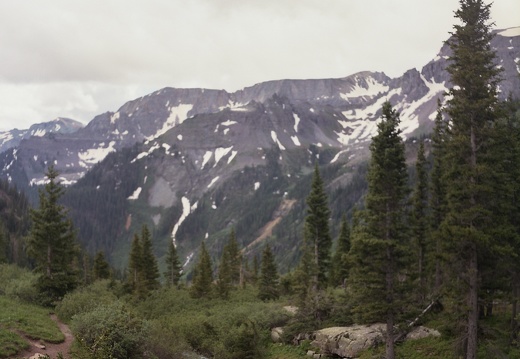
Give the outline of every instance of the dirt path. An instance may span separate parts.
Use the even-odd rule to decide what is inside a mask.
[[[40,340],[36,341],[28,338],[24,336],[29,343],[30,344],[30,348],[12,357],[13,358],[27,358],[34,359],[38,358],[39,353],[42,356],[46,354],[53,358],[53,359],[57,358],[58,353],[61,353],[65,359],[70,359],[69,353],[73,339],[74,339],[72,333],[70,329],[67,325],[63,323],[54,315],[51,315],[51,319],[56,322],[60,330],[64,334],[65,340],[62,342],[57,344],[44,342]]]

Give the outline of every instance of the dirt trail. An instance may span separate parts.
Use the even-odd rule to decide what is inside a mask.
[[[38,358],[38,355],[48,355],[52,358],[55,359],[60,352],[65,359],[71,359],[69,352],[74,338],[70,328],[59,320],[53,313],[50,318],[56,322],[60,330],[64,335],[65,339],[63,342],[55,344],[53,343],[49,343],[39,340],[33,340],[24,336],[24,338],[30,343],[30,348],[22,352],[11,357],[12,358],[27,358],[34,359]]]

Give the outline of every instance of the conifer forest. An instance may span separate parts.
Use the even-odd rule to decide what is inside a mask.
[[[162,229],[143,224],[129,239],[124,270],[113,266],[107,253],[80,245],[82,221],[73,221],[67,204],[75,190],[61,185],[58,171],[51,165],[47,168],[47,183],[39,187],[35,206],[13,182],[0,181],[0,303],[0,358],[20,358],[29,350],[28,338],[49,344],[62,342],[64,338],[47,334],[56,323],[47,320],[50,313],[71,330],[73,341],[68,349],[54,356],[41,351],[48,358],[104,359],[109,358],[220,358],[224,359],[297,358],[520,358],[520,99],[498,100],[498,85],[502,76],[489,43],[493,36],[489,5],[480,0],[460,0],[448,45],[451,51],[447,69],[452,83],[443,103],[439,99],[432,132],[405,141],[400,130],[400,114],[389,100],[383,104],[376,134],[371,140],[367,162],[360,164],[348,190],[353,201],[340,207],[350,209],[341,213],[328,182],[327,169],[316,161],[306,180],[295,186],[302,195],[302,218],[286,217],[277,230],[295,239],[295,249],[268,238],[259,244],[261,250],[254,255],[239,237],[248,231],[243,221],[238,228],[230,222],[218,251],[203,240],[187,267],[174,240],[162,245],[165,256],[157,256],[155,237]],[[345,343],[355,336],[343,334],[356,327],[375,328],[376,338],[360,350],[354,351]],[[122,204],[111,202],[107,192],[107,206],[98,210],[115,213],[113,217],[123,222]],[[322,337],[330,328],[347,338],[329,347],[339,336]],[[418,327],[432,334],[416,339],[410,339]],[[42,322],[36,322],[37,314],[22,318],[22,313],[37,313],[44,310]],[[260,219],[248,211],[249,223]],[[185,226],[198,226],[187,221]]]

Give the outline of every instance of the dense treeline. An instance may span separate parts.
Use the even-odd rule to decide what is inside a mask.
[[[100,250],[108,254],[112,253],[115,247],[116,241],[124,230],[129,204],[127,199],[139,185],[141,177],[141,172],[137,163],[130,163],[137,154],[137,146],[112,153],[110,153],[104,160],[108,167],[95,166],[75,185],[68,188],[61,202],[70,209],[70,215],[75,225],[80,242],[87,252],[93,254]],[[129,165],[122,166],[118,163],[125,163]]]
[[[414,169],[407,168],[406,148],[400,128],[400,113],[385,101],[377,133],[370,146],[370,161],[351,170],[349,186],[334,186],[329,183],[342,168],[336,165],[321,167],[318,161],[305,179],[292,186],[281,167],[277,149],[267,153],[265,169],[248,168],[204,199],[196,210],[206,214],[209,207],[228,207],[225,213],[236,213],[237,221],[204,215],[198,224],[190,217],[178,232],[184,240],[190,232],[202,239],[193,259],[193,271],[187,276],[177,254],[177,242],[170,241],[164,259],[164,284],[160,279],[159,264],[153,248],[153,234],[145,224],[133,237],[126,271],[117,279],[101,251],[93,259],[81,254],[70,218],[60,199],[65,194],[51,165],[47,173],[49,181],[40,191],[38,208],[30,210],[32,225],[26,234],[26,200],[5,182],[0,188],[0,213],[5,226],[0,241],[6,249],[5,233],[25,236],[33,274],[23,273],[11,266],[0,266],[1,294],[54,306],[63,320],[70,320],[77,342],[74,355],[79,358],[172,358],[190,353],[219,358],[266,358],[270,349],[269,332],[272,327],[285,326],[281,340],[290,343],[296,336],[327,326],[383,322],[386,328],[384,348],[374,348],[375,354],[390,359],[400,356],[402,338],[416,325],[427,324],[439,329],[443,336],[424,343],[412,355],[475,359],[479,357],[518,357],[520,349],[518,342],[518,301],[520,294],[520,201],[520,101],[498,102],[497,95],[500,71],[494,64],[489,21],[490,6],[479,0],[461,0],[452,38],[447,43],[452,50],[448,70],[453,85],[443,107],[440,102],[431,139],[418,139]],[[259,225],[271,219],[275,208],[283,198],[300,198],[271,235],[256,243],[262,257],[252,255],[243,238],[252,236]],[[121,176],[93,171],[85,180],[120,189],[126,198],[140,180],[138,168],[134,168],[126,185],[112,181]],[[77,201],[87,201],[96,196],[84,187],[74,194]],[[125,213],[125,204],[116,202],[114,207],[101,209],[110,215]],[[205,238],[209,228],[218,228],[211,252]],[[224,200],[232,191],[244,194],[242,203]],[[298,307],[293,316],[281,307],[288,304]],[[111,235],[118,236],[113,228],[103,227]],[[109,245],[101,240],[92,247]],[[134,152],[120,154],[133,159]],[[282,264],[288,272],[280,276]],[[252,193],[251,182],[259,185]]]
[[[12,263],[16,263],[20,265],[27,265],[27,258],[25,252],[25,237],[29,230],[29,202],[23,193],[6,181],[0,179],[0,262],[5,261]]]

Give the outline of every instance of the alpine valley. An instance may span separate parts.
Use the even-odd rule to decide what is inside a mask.
[[[341,217],[358,205],[366,189],[365,176],[371,138],[375,134],[383,103],[388,100],[401,114],[402,135],[407,138],[407,158],[414,163],[418,140],[426,138],[432,129],[438,100],[444,101],[443,95],[449,86],[449,75],[445,70],[449,49],[444,45],[437,56],[420,70],[410,69],[400,77],[391,78],[380,72],[362,72],[340,79],[283,80],[260,83],[233,93],[222,90],[165,88],[126,103],[115,113],[109,112],[98,115],[84,127],[75,121],[61,118],[48,123],[35,125],[28,130],[16,130],[0,133],[0,178],[4,178],[34,197],[38,185],[44,182],[46,168],[52,164],[60,172],[61,182],[68,186],[63,200],[68,207],[82,245],[92,254],[102,249],[116,268],[125,268],[132,237],[146,223],[153,232],[155,254],[161,264],[169,242],[174,241],[187,269],[203,239],[213,258],[219,256],[232,228],[247,257],[259,255],[264,241],[269,241],[277,258],[279,270],[283,273],[294,267],[299,258],[303,223],[314,164],[318,162],[327,190],[332,214],[331,225],[335,239]],[[496,65],[503,69],[499,90],[501,98],[520,99],[520,27],[497,31],[492,44],[497,54]]]

